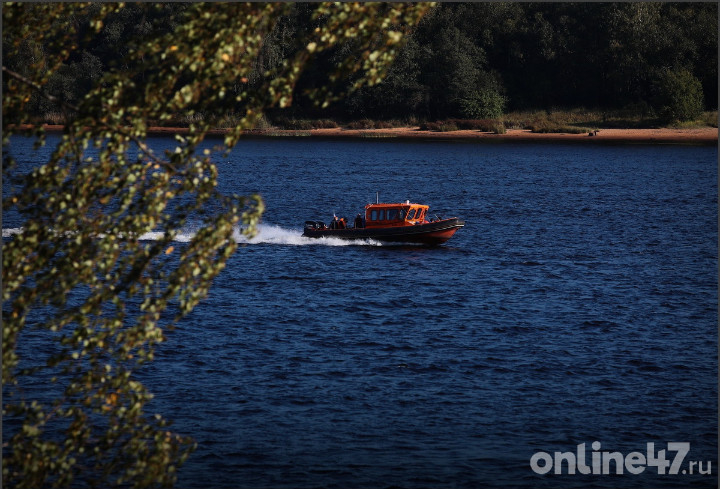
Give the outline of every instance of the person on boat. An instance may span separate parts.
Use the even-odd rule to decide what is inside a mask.
[[[364,227],[363,222],[363,218],[361,214],[359,213],[358,213],[355,219],[355,228],[362,228]]]
[[[338,220],[337,216],[334,215],[330,225],[330,229],[338,229]]]
[[[346,218],[340,218],[338,221],[338,229],[346,229],[347,225],[347,221]]]

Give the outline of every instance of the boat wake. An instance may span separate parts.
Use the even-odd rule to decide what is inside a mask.
[[[299,246],[313,245],[318,246],[383,246],[380,242],[371,239],[363,240],[347,240],[336,238],[310,238],[302,236],[302,230],[289,229],[274,225],[262,224],[258,226],[258,232],[253,238],[249,238],[241,232],[240,228],[235,228],[233,236],[237,243],[249,245],[260,244],[273,244]],[[189,242],[195,235],[195,230],[184,230],[175,237],[174,242]],[[150,232],[142,235],[139,240],[150,241],[155,241],[162,238],[163,232]],[[2,230],[2,238],[10,238],[23,232],[23,228],[9,228]]]
[[[10,228],[8,229],[3,229],[2,232],[2,237],[5,238],[9,238],[15,235],[22,233],[22,228]]]
[[[302,230],[289,229],[274,225],[265,224],[258,226],[258,234],[251,239],[241,233],[239,229],[235,230],[234,237],[238,243],[247,244],[275,244],[299,246],[311,245],[332,246],[382,246],[382,243],[371,239],[363,240],[348,240],[337,238],[309,238],[302,235]]]
[[[163,237],[164,233],[160,232],[149,232],[140,236],[140,241],[155,241],[159,240]],[[173,241],[178,242],[189,242],[194,236],[196,232],[188,231],[178,233]],[[16,235],[19,235],[23,233],[23,228],[9,228],[5,229],[2,229],[2,238],[10,238]],[[66,233],[66,237],[74,235],[75,233],[70,232]],[[101,237],[106,236],[102,233],[100,233],[96,236]]]

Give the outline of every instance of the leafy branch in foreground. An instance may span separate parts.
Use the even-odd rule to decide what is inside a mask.
[[[4,59],[20,59],[20,51],[38,54],[20,66],[3,66],[3,177],[17,186],[3,195],[3,214],[19,219],[21,232],[3,241],[2,295],[3,299],[3,483],[12,487],[63,487],[78,483],[90,486],[172,486],[177,468],[192,452],[193,442],[170,431],[161,415],[147,416],[143,408],[153,395],[133,376],[143,362],[152,360],[154,348],[165,339],[163,334],[207,295],[211,284],[238,246],[232,235],[240,222],[252,234],[264,209],[261,196],[226,196],[217,191],[218,172],[210,150],[197,150],[207,132],[230,105],[244,114],[216,151],[230,151],[245,129],[252,128],[267,107],[290,105],[293,89],[312,55],[341,44],[351,47],[327,81],[353,75],[355,87],[379,82],[404,34],[430,7],[426,4],[312,4],[312,27],[294,39],[294,49],[274,70],[259,75],[253,71],[265,38],[293,4],[187,4],[173,8],[163,4],[57,4],[7,3],[3,7]],[[108,28],[114,18],[131,8],[150,19],[172,15],[173,31],[145,29],[128,47],[121,64],[105,72],[79,101],[68,100],[48,86],[49,77]],[[33,97],[42,97],[63,109],[69,122],[47,161],[30,164],[13,160],[13,135],[33,136],[39,147],[47,142],[41,128],[33,125],[26,106]],[[158,154],[145,141],[151,121],[167,121],[175,114],[205,114],[172,149]],[[320,106],[340,96],[324,85],[309,90],[309,96]],[[177,234],[189,223],[200,224],[189,243],[176,243]],[[159,238],[149,241],[141,238],[151,231]],[[42,390],[27,388],[39,383],[47,384]]]

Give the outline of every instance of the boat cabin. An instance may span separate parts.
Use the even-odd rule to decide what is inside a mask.
[[[403,203],[378,203],[365,205],[365,215],[359,214],[355,217],[354,226],[349,226],[346,219],[334,217],[330,227],[319,221],[305,221],[303,236],[311,238],[318,238],[331,237],[343,239],[374,239],[385,242],[408,243],[415,243],[427,245],[439,245],[444,243],[453,236],[456,231],[465,225],[465,221],[456,217],[444,219],[438,218],[431,220],[427,220],[428,205],[412,203],[408,200]]]
[[[369,204],[365,206],[365,227],[369,228],[402,226],[408,226],[426,222],[425,217],[430,206],[412,203],[407,201],[404,203],[394,203],[390,204],[382,203]]]

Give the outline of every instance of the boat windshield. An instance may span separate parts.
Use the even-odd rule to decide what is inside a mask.
[[[370,221],[395,221],[418,220],[422,219],[425,214],[424,209],[420,207],[415,207],[407,206],[408,207],[376,208],[371,208],[367,214],[367,219]]]

